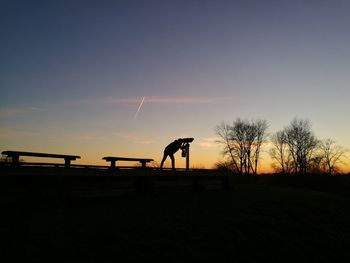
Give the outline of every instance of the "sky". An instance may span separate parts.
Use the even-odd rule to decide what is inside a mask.
[[[223,121],[231,122],[239,117],[245,119],[267,119],[270,133],[282,129],[295,117],[310,119],[317,138],[332,138],[339,144],[350,149],[349,99],[350,95],[350,1],[344,0],[281,0],[209,1],[205,0],[151,1],[77,1],[36,1],[0,0],[0,151],[9,150],[33,151],[79,155],[83,158],[76,163],[103,164],[102,156],[146,157],[160,162],[165,146],[179,137],[195,137],[191,147],[191,167],[211,168],[214,163],[223,159],[214,128]],[[270,169],[269,157],[265,148],[261,170]],[[177,153],[177,166],[184,167],[186,161]],[[350,171],[349,165],[344,169]]]

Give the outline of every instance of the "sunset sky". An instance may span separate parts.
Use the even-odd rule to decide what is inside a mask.
[[[191,150],[191,166],[211,168],[214,163],[222,159],[220,146],[215,143],[216,135],[214,129],[221,121],[231,122],[239,117],[245,119],[266,119],[269,123],[269,134],[281,129],[295,117],[310,119],[317,138],[332,138],[339,144],[350,149],[350,1],[344,0],[275,0],[209,1],[203,0],[151,1],[74,1],[32,1],[0,0],[0,150],[18,150],[81,155],[82,159],[76,163],[104,164],[102,156],[148,157],[160,162],[164,147],[178,137],[195,137]],[[265,153],[262,160],[262,170],[270,169],[269,156]],[[177,166],[184,167],[184,159],[177,153]]]

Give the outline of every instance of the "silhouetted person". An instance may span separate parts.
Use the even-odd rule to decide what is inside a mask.
[[[183,139],[179,138],[171,143],[165,148],[163,158],[161,162],[160,169],[164,168],[163,167],[164,162],[168,156],[170,157],[172,164],[172,169],[175,170],[175,160],[174,155],[179,149],[183,149],[185,146],[187,142]]]

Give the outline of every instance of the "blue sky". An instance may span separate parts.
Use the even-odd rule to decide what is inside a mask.
[[[56,152],[80,154],[84,157],[81,162],[98,163],[103,155],[148,156],[160,161],[164,145],[181,136],[195,137],[192,156],[193,165],[209,167],[220,158],[220,149],[213,142],[215,138],[214,127],[222,121],[232,121],[237,118],[265,118],[270,124],[270,133],[282,128],[296,116],[310,119],[317,136],[321,138],[331,137],[344,146],[350,148],[348,115],[350,111],[349,101],[350,59],[350,2],[344,1],[135,1],[4,1],[0,2],[0,86],[2,95],[0,99],[0,149]],[[145,101],[137,117],[133,118],[143,97]]]

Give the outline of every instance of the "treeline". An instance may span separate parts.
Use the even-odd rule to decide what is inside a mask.
[[[294,118],[285,128],[270,135],[267,133],[268,123],[266,120],[254,120],[250,121],[237,118],[231,125],[224,122],[214,128],[220,139],[216,142],[222,144],[223,148],[224,161],[215,164],[217,169],[227,169],[238,174],[257,174],[262,151],[265,146],[269,144],[271,146],[268,152],[272,160],[272,166],[276,173],[291,174],[324,173],[331,175],[339,172],[339,165],[348,150],[337,144],[330,138],[322,140],[318,139],[312,130],[310,121],[303,119]]]

